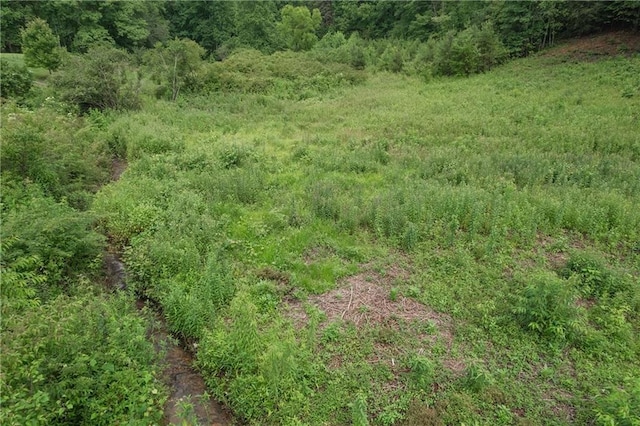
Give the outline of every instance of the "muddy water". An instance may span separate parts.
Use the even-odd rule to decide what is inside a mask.
[[[165,405],[163,424],[168,425],[178,424],[220,426],[231,425],[233,421],[227,409],[212,399],[207,397],[205,384],[203,379],[193,367],[194,356],[178,342],[172,338],[160,313],[151,307],[156,316],[155,327],[151,332],[150,337],[157,351],[164,354],[164,364],[163,379],[170,390],[170,395]],[[106,253],[104,257],[104,262],[107,275],[107,285],[114,290],[121,290],[126,289],[126,270],[124,265],[116,254]],[[139,309],[144,309],[145,301],[139,299],[136,304]]]

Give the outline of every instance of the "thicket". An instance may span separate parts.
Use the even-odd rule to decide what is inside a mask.
[[[97,278],[106,233],[113,247],[123,251],[132,290],[161,304],[173,333],[199,343],[198,363],[215,395],[251,423],[397,423],[407,416],[411,404],[427,406],[435,401],[448,423],[516,420],[512,412],[524,402],[532,413],[553,412],[522,389],[531,385],[509,376],[528,370],[532,352],[541,362],[569,362],[582,375],[561,375],[568,388],[593,395],[628,371],[637,358],[637,323],[640,309],[635,260],[640,239],[640,213],[635,209],[640,194],[640,153],[633,129],[637,60],[558,67],[554,80],[532,71],[541,64],[522,63],[495,76],[476,76],[473,89],[460,80],[441,80],[432,85],[375,71],[431,77],[483,73],[511,55],[540,48],[539,31],[505,43],[500,27],[485,19],[461,22],[465,14],[444,13],[449,4],[419,18],[424,26],[408,22],[408,31],[422,31],[418,40],[368,39],[377,29],[363,24],[364,33],[330,32],[316,42],[312,31],[302,28],[305,52],[279,52],[270,54],[251,49],[232,49],[253,43],[232,34],[236,24],[221,12],[216,26],[193,26],[210,52],[225,50],[223,61],[201,60],[203,50],[194,40],[174,39],[136,56],[153,74],[158,90],[135,73],[130,55],[111,46],[92,46],[91,39],[113,39],[120,33],[95,28],[72,39],[86,54],[68,57],[54,81],[55,94],[32,112],[9,105],[3,108],[2,211],[3,331],[2,419],[15,424],[30,422],[143,423],[158,420],[164,393],[155,380],[152,348],[144,341],[144,324],[126,307],[126,298],[108,298],[87,290],[87,281]],[[306,301],[332,288],[374,257],[399,253],[417,264],[413,276],[395,281],[389,291],[389,304],[401,297],[416,299],[452,316],[451,322],[461,325],[454,344],[441,339],[432,346],[406,329],[416,326],[421,336],[435,333],[436,325],[424,323],[367,324],[363,329],[338,321],[326,324],[326,314]],[[596,402],[576,396],[580,419],[596,416],[603,424],[631,419],[637,405],[637,383],[610,388]],[[470,350],[490,366],[470,364],[459,378],[442,365],[450,350]],[[175,3],[175,22],[213,9],[223,12],[240,6],[229,2]],[[131,162],[123,179],[94,193],[106,180],[112,154]],[[149,102],[146,110],[124,116],[106,110],[134,108],[141,104],[139,94],[151,94],[177,102]],[[309,323],[294,325],[286,310],[289,303],[302,305]],[[131,47],[149,42],[143,30],[119,34]],[[548,266],[554,254],[544,238],[552,239],[566,259],[554,269]],[[55,100],[59,97],[86,115],[78,119]],[[376,354],[397,346],[403,354],[390,353],[391,367]],[[363,13],[379,4],[337,6]],[[497,350],[466,348],[466,337]],[[275,50],[276,40],[265,37],[264,52]],[[382,29],[384,36],[402,35],[398,27]],[[526,363],[526,369],[496,360],[507,353],[510,363]],[[374,282],[384,275],[383,267],[370,274]],[[585,241],[593,250],[567,246]],[[542,46],[554,37],[548,25]],[[596,99],[580,89],[593,85]],[[544,378],[526,377],[548,386]],[[220,43],[227,36],[237,45]]]
[[[0,72],[2,76],[0,80],[0,97],[5,99],[14,98],[22,98],[29,92],[33,83],[33,76],[25,65],[18,65],[10,62],[3,58],[0,61]]]
[[[468,75],[486,71],[503,62],[507,57],[507,51],[490,23],[485,23],[480,27],[472,26],[460,32],[450,31],[440,36],[434,36],[426,42],[395,40],[381,40],[365,41],[356,34],[351,35],[348,39],[340,32],[326,34],[309,54],[320,61],[333,61],[348,64],[357,69],[366,69],[418,75],[428,78],[437,75]]]
[[[95,192],[108,176],[110,163],[107,146],[95,124],[66,114],[59,104],[53,103],[31,111],[6,103],[2,110],[2,203],[0,209],[2,300],[0,319],[2,366],[0,374],[0,423],[10,425],[39,424],[146,424],[160,420],[166,393],[158,378],[154,347],[146,339],[147,323],[134,312],[132,299],[122,296],[107,296],[95,284],[102,279],[102,259],[106,238],[94,230],[95,216],[88,210]]]
[[[70,55],[66,57],[59,72],[53,76],[52,85],[62,100],[76,106],[80,113],[86,113],[93,109],[100,111],[109,109],[118,110],[139,108],[141,104],[140,95],[140,75],[130,65],[130,60],[126,52],[107,45],[97,44],[90,47],[86,54],[78,55]]]
[[[217,91],[262,94],[269,94],[284,98],[303,99],[341,87],[361,83],[365,78],[365,74],[340,63],[320,61],[300,54],[289,52],[280,52],[269,55],[265,55],[255,50],[244,50],[233,54],[223,61],[206,64],[201,74],[194,83],[196,92],[202,91],[209,92]]]

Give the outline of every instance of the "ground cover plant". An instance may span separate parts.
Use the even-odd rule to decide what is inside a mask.
[[[228,422],[216,399],[232,410],[237,424],[639,424],[640,199],[640,39],[634,32],[618,31],[579,39],[515,62],[563,39],[607,28],[638,29],[639,6],[630,2],[388,2],[317,2],[317,8],[283,2],[10,2],[3,5],[1,123],[0,284],[0,424],[135,424]]]
[[[270,80],[268,90],[243,90],[253,70],[241,76],[242,55],[215,66],[238,81],[238,86],[147,103],[141,111],[102,117],[106,141],[126,156],[130,164],[120,180],[102,188],[92,205],[100,228],[124,254],[130,275],[130,289],[160,303],[174,333],[198,344],[197,363],[215,397],[225,402],[241,421],[253,424],[564,424],[574,423],[631,424],[638,421],[637,374],[639,370],[640,158],[640,60],[637,55],[590,62],[553,55],[516,60],[487,73],[466,78],[420,78],[383,72],[292,98],[289,85],[280,94],[272,73],[279,56],[271,57],[259,74]]]

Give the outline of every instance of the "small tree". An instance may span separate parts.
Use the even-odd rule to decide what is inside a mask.
[[[26,27],[21,31],[22,41],[22,49],[26,66],[46,68],[50,72],[57,69],[60,65],[62,56],[61,54],[62,50],[59,46],[59,37],[54,35],[47,22],[37,17],[36,19],[28,23]]]
[[[159,43],[145,55],[145,60],[150,67],[157,82],[171,89],[171,100],[175,102],[181,90],[195,75],[202,65],[202,58],[205,53],[204,49],[194,41],[189,39],[177,39],[177,38],[164,44]]]
[[[311,12],[307,7],[287,5],[281,11],[282,20],[278,25],[278,29],[287,46],[294,51],[307,50],[311,49],[318,39],[315,33],[320,26],[322,19],[319,9],[315,9]]]

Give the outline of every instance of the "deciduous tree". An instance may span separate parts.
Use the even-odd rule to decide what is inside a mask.
[[[205,53],[204,48],[194,41],[189,39],[177,39],[177,38],[164,44],[158,43],[153,50],[149,51],[145,58],[153,73],[158,82],[171,90],[171,100],[175,101],[188,80],[193,77],[202,64],[202,58]]]
[[[316,33],[320,26],[322,19],[320,12],[317,8],[310,11],[307,7],[299,6],[286,5],[281,11],[281,21],[278,25],[278,30],[289,48],[295,51],[306,50],[310,49],[318,39]]]
[[[50,72],[58,68],[61,62],[61,49],[59,46],[59,39],[52,31],[47,22],[39,18],[37,18],[28,23],[21,33],[22,39],[22,50],[24,54],[24,59],[27,66],[47,68]]]

